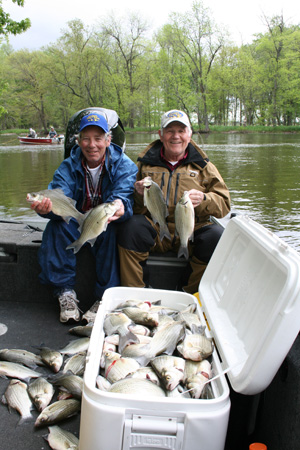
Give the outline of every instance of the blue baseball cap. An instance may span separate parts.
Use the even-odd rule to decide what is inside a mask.
[[[100,115],[95,112],[92,112],[81,119],[79,131],[80,132],[85,128],[89,126],[96,126],[100,127],[106,134],[109,131],[108,124],[104,116]]]

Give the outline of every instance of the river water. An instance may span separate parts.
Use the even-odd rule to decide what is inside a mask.
[[[231,194],[232,210],[245,214],[275,233],[295,249],[300,252],[300,177],[299,173],[300,161],[300,134],[240,134],[232,133],[230,134],[193,135],[194,140],[199,143],[206,152],[209,158],[216,166],[226,182]],[[2,136],[0,138],[0,220],[26,220],[36,218],[36,214],[31,210],[26,200],[26,193],[46,189],[52,178],[53,173],[64,158],[64,145],[33,146],[20,144],[15,136],[11,135]],[[135,162],[139,152],[151,141],[155,139],[157,135],[148,133],[126,134],[126,152]]]

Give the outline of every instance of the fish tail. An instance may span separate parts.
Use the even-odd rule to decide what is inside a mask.
[[[75,218],[79,224],[81,227],[86,217],[86,214],[81,214],[83,213],[78,212],[77,216]]]
[[[18,421],[17,426],[21,426],[28,425],[32,420],[33,422],[34,418],[32,414],[25,416],[20,418],[19,423]]]
[[[184,256],[187,260],[189,259],[189,255],[188,248],[185,246],[181,246],[179,249],[177,257],[180,258],[182,256]]]
[[[73,253],[75,254],[79,251],[82,246],[82,244],[78,241],[80,240],[77,240],[75,241],[66,247],[66,250],[73,249]]]
[[[138,343],[139,343],[139,339],[138,338],[135,334],[130,331],[129,332],[123,335],[124,334],[120,334],[119,341],[119,347],[118,345],[119,353],[123,354],[122,353],[123,351],[126,346],[131,344]]]
[[[162,227],[161,225],[160,230],[160,239],[161,241],[165,238],[164,237],[168,239],[169,240],[171,240],[171,236],[168,228],[166,224],[165,226]]]

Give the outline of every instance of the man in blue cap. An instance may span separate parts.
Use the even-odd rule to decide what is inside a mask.
[[[106,230],[99,235],[93,246],[87,243],[95,257],[97,281],[95,288],[95,302],[90,309],[83,317],[89,322],[94,319],[99,304],[105,289],[120,285],[119,272],[119,265],[116,238],[116,224],[128,219],[132,214],[134,182],[136,178],[137,166],[123,153],[121,148],[111,142],[111,136],[106,118],[97,112],[92,112],[81,119],[77,144],[72,148],[70,156],[64,160],[54,174],[53,178],[47,189],[62,189],[65,195],[75,200],[77,209],[82,213],[86,212],[100,204],[115,201],[119,203],[119,208],[109,220],[109,224]],[[54,293],[60,303],[60,322],[66,322],[71,319],[76,321],[80,321],[79,301],[74,290],[76,273],[76,256],[71,249],[65,249],[80,237],[77,220],[73,219],[68,223],[52,212],[52,203],[49,198],[45,198],[40,202],[35,202],[30,206],[39,214],[50,219],[43,234],[42,243],[39,252],[39,261],[42,271],[40,275],[40,281],[44,284],[51,284],[54,288]]]

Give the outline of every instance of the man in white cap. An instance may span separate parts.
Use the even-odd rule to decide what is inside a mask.
[[[94,292],[95,302],[87,313],[82,317],[91,322],[95,317],[102,295],[106,289],[120,284],[118,255],[116,237],[116,223],[122,222],[129,218],[132,214],[134,182],[136,178],[137,168],[134,162],[115,144],[111,143],[111,136],[106,118],[97,112],[92,112],[81,119],[79,131],[78,142],[71,150],[70,156],[64,160],[54,174],[53,178],[47,189],[61,189],[65,195],[76,201],[76,207],[81,213],[85,213],[100,204],[115,201],[119,203],[119,208],[109,220],[108,228],[99,235],[93,245],[85,244],[95,256],[96,275],[97,279]],[[66,248],[80,237],[79,225],[76,220],[72,218],[68,224],[63,219],[52,212],[52,203],[50,198],[45,198],[40,202],[35,202],[30,206],[39,214],[50,219],[43,234],[42,243],[39,252],[39,261],[42,271],[40,275],[40,282],[52,285],[60,306],[60,322],[66,322],[71,319],[77,321],[81,320],[76,293],[74,289],[76,274],[76,256],[71,249]]]
[[[118,229],[118,243],[120,262],[121,285],[127,286],[145,287],[145,282],[143,269],[150,252],[163,253],[173,251],[177,253],[180,247],[180,240],[175,231],[175,207],[186,190],[195,212],[193,242],[189,241],[187,254],[189,261],[188,271],[178,283],[178,287],[190,293],[197,293],[200,280],[212,254],[221,236],[223,230],[221,226],[211,223],[210,216],[223,217],[230,211],[230,196],[226,185],[217,169],[209,160],[206,154],[192,139],[192,130],[188,116],[181,110],[171,110],[162,115],[161,128],[158,132],[160,139],[153,142],[138,156],[138,171],[134,197],[134,215]],[[164,237],[160,239],[160,226],[154,222],[151,213],[144,204],[144,179],[149,176],[161,189],[168,208],[168,213],[166,220],[169,233],[165,232]]]

